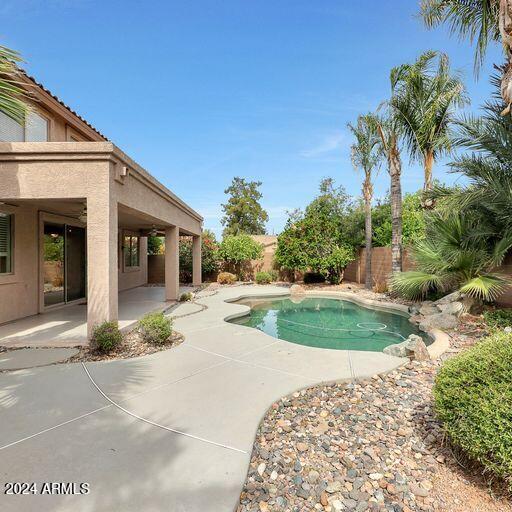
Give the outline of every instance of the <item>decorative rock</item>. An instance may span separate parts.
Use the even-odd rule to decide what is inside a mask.
[[[460,302],[454,302],[446,304],[441,304],[437,306],[439,310],[443,313],[452,315],[459,316],[464,312],[464,307],[462,303]]]
[[[434,305],[430,302],[424,302],[420,308],[419,309],[419,314],[424,316],[428,316],[433,315],[439,313],[439,311],[435,305]]]
[[[266,464],[264,463],[260,463],[257,469],[257,473],[261,476],[263,476],[264,473],[266,468]]]
[[[441,329],[453,329],[458,325],[458,321],[456,317],[452,315],[443,313],[437,313],[424,318],[424,320],[420,322],[419,326],[420,330],[426,332],[434,328]]]
[[[457,291],[454,292],[449,294],[439,299],[433,303],[436,306],[443,305],[458,301],[463,298],[463,296],[461,292]]]
[[[318,471],[314,470],[311,470],[308,475],[308,479],[311,484],[315,484],[318,480],[320,475],[319,475]]]
[[[296,447],[299,452],[306,452],[308,449],[309,448],[307,444],[300,442],[298,443],[297,443]]]

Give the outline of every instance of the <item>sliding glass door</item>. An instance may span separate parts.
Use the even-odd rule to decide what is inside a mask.
[[[86,294],[86,241],[84,228],[63,224],[44,222],[43,261],[44,305],[49,306],[68,302],[83,298]]]

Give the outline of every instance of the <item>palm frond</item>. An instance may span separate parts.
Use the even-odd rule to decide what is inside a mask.
[[[405,297],[412,300],[417,300],[425,298],[430,294],[445,290],[446,286],[446,281],[445,277],[436,273],[431,273],[420,271],[408,271],[394,274],[390,279],[390,286],[392,291],[396,292]]]
[[[497,274],[489,274],[485,275],[478,275],[467,281],[460,287],[460,291],[474,298],[485,301],[492,301],[499,297],[510,285],[510,279]]]
[[[26,101],[28,95],[18,79],[18,70],[16,63],[22,62],[20,56],[17,52],[0,45],[0,111],[21,125],[25,124],[28,107]]]

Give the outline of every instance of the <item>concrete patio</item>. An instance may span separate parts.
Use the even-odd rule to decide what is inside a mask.
[[[174,312],[176,329],[185,335],[185,342],[173,349],[134,359],[81,364],[62,364],[0,374],[0,421],[4,426],[0,448],[0,469],[5,481],[32,482],[87,482],[91,492],[85,495],[21,496],[1,496],[1,511],[32,512],[69,512],[113,511],[234,512],[244,482],[257,426],[271,402],[298,389],[326,381],[354,379],[389,371],[402,364],[403,360],[380,353],[330,350],[302,346],[275,339],[255,329],[225,322],[224,318],[248,311],[246,306],[224,302],[241,296],[286,295],[287,288],[272,286],[223,287],[218,293],[201,292],[199,302],[208,308],[189,316],[177,318],[191,312],[190,304],[179,305]]]
[[[87,335],[87,307],[85,303],[67,306],[5,324],[0,325],[0,346],[11,347],[68,347],[88,344]],[[126,331],[133,327],[140,318],[145,314],[152,311],[163,311],[171,307],[174,303],[165,301],[165,287],[140,287],[120,292],[118,301],[120,329]],[[180,288],[180,293],[194,289],[184,286]]]

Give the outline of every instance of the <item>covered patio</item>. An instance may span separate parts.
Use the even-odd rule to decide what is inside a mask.
[[[18,347],[59,347],[88,345],[87,326],[87,305],[83,302],[14,321],[0,326],[0,346],[11,348]],[[165,288],[156,286],[143,286],[120,292],[118,299],[118,321],[121,331],[128,331],[135,327],[138,320],[145,314],[149,312],[170,310],[175,304],[165,301]],[[180,286],[180,293],[191,291],[194,287]]]
[[[146,312],[167,309],[179,299],[179,239],[183,234],[192,238],[192,281],[197,287],[201,282],[201,216],[112,144],[101,142],[27,143],[0,143],[0,170],[3,180],[0,214],[3,237],[3,265],[0,271],[0,345],[15,346],[73,346],[86,344],[96,326],[106,321],[118,322],[121,329],[129,329]],[[165,236],[165,287],[147,288],[147,236]]]

